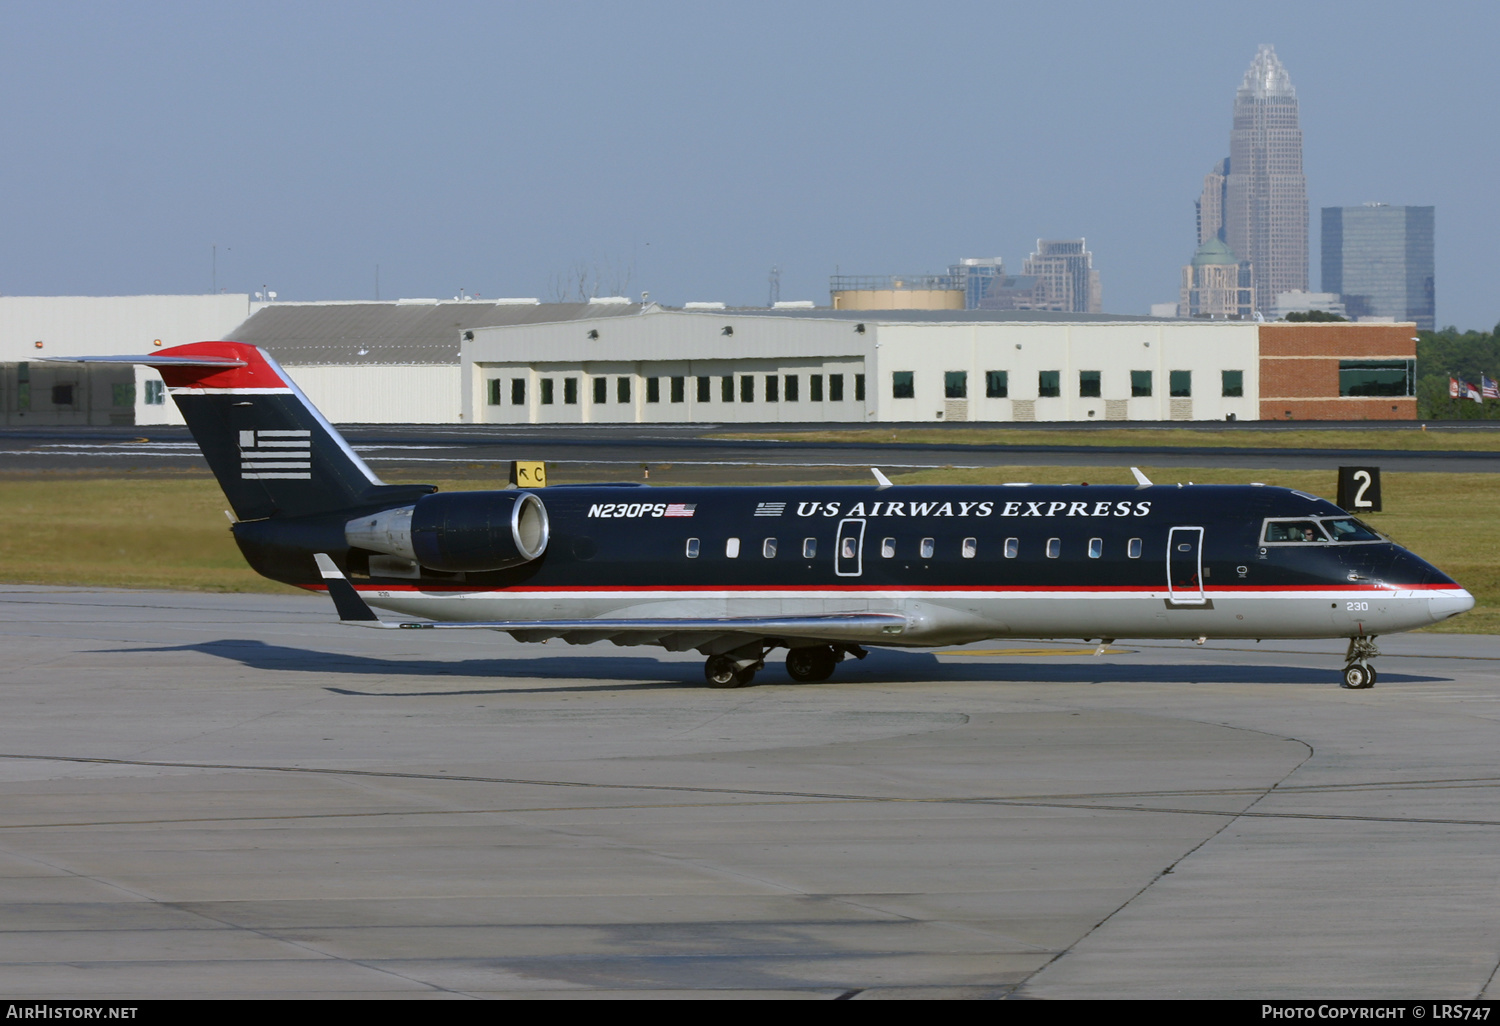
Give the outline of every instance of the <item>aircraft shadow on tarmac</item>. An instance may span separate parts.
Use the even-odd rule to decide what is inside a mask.
[[[271,644],[256,639],[225,639],[178,646],[100,650],[117,653],[196,652],[259,670],[320,674],[353,685],[359,677],[599,681],[610,682],[562,687],[475,688],[405,692],[365,691],[324,682],[327,690],[341,695],[379,697],[648,690],[706,688],[696,662],[617,654],[573,654],[504,659],[389,659]],[[1180,664],[1085,657],[1028,660],[1023,656],[967,661],[940,661],[934,653],[876,649],[863,662],[849,659],[840,664],[829,685],[931,681],[955,682],[1095,684],[1128,683],[1233,684],[1248,683],[1326,685],[1338,680],[1338,665],[1322,667],[1227,663],[1184,663]],[[779,662],[771,661],[757,676],[756,685],[788,685],[792,683]],[[1450,678],[1381,671],[1382,683],[1437,683]]]

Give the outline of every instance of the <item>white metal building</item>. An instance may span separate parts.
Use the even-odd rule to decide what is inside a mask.
[[[604,323],[563,322],[476,327],[461,348],[463,419],[469,423],[1038,421],[1255,419],[1260,409],[1258,324],[982,311],[870,311],[670,310],[650,305]]]
[[[139,354],[184,343],[221,338],[250,315],[256,306],[246,294],[89,297],[71,296],[0,296],[0,422],[12,425],[82,425],[182,423],[175,406],[166,400],[159,375],[147,368],[105,367],[42,362],[43,357]]]

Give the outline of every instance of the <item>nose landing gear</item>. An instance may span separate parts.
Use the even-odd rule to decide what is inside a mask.
[[[1373,687],[1377,678],[1377,672],[1369,662],[1381,654],[1374,643],[1374,637],[1359,636],[1351,638],[1346,655],[1346,666],[1343,672],[1341,686],[1347,689],[1361,690]]]

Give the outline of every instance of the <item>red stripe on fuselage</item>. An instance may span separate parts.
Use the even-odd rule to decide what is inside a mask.
[[[954,592],[975,593],[1155,593],[1169,590],[1164,582],[1160,585],[1087,586],[986,585],[916,586],[870,585],[691,585],[667,586],[562,586],[546,587],[478,588],[461,585],[413,585],[355,584],[356,591],[405,592],[442,592],[476,594],[628,593],[645,595],[693,592],[895,592],[929,594]],[[1271,595],[1334,591],[1362,593],[1422,590],[1453,590],[1457,584],[1387,584],[1383,585],[1328,584],[1324,585],[1291,585],[1268,587],[1246,586],[1214,586],[1203,589],[1206,595]],[[323,584],[305,584],[300,586],[313,591],[327,590]],[[1178,589],[1185,593],[1196,593],[1196,589]]]

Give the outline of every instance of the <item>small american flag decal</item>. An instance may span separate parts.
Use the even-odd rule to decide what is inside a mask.
[[[758,517],[778,517],[783,515],[786,506],[786,502],[762,502],[757,504],[754,515]]]
[[[676,503],[672,504],[668,504],[663,514],[666,517],[691,517],[695,514],[696,504],[689,504]]]

